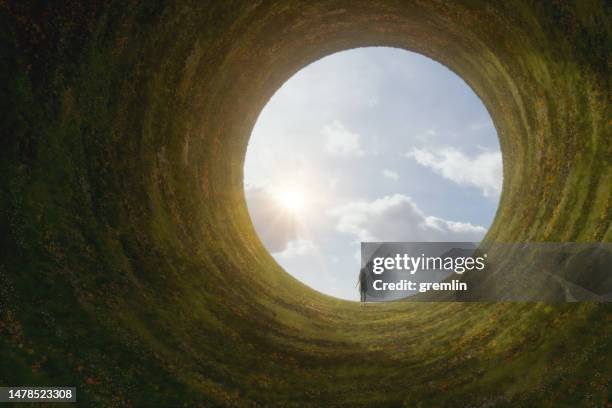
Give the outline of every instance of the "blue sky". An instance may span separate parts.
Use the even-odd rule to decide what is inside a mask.
[[[346,299],[359,299],[355,285],[360,265],[360,241],[478,241],[483,237],[495,214],[502,182],[502,163],[496,131],[482,102],[462,79],[442,65],[422,55],[394,48],[369,47],[343,51],[314,62],[297,73],[278,90],[262,111],[253,130],[246,155],[244,174],[247,204],[255,227],[263,243],[286,271],[320,292]]]

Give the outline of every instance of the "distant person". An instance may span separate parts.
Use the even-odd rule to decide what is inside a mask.
[[[358,284],[360,295],[360,302],[364,304],[366,300],[367,282],[366,267],[362,267],[360,270],[358,280]]]

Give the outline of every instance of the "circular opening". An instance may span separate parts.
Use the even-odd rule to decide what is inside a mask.
[[[319,291],[340,298],[356,300],[358,295],[355,285],[359,269],[361,241],[481,241],[495,216],[502,184],[502,162],[498,138],[489,114],[478,97],[464,81],[444,66],[419,54],[396,48],[366,47],[339,52],[312,63],[291,77],[272,97],[259,116],[249,142],[244,169],[245,193],[250,214],[255,228],[265,246],[284,269],[302,282]]]
[[[2,2],[3,54],[6,100],[2,149],[2,261],[0,265],[1,376],[13,384],[76,384],[82,405],[241,406],[592,406],[609,401],[610,307],[605,303],[393,303],[368,307],[319,295],[281,271],[257,240],[245,205],[242,172],[249,134],[261,109],[290,73],[327,54],[360,45],[390,45],[423,53],[449,66],[479,94],[495,121],[504,158],[504,189],[497,214],[485,240],[493,242],[612,242],[612,179],[609,101],[609,11],[604,2],[378,1],[321,1],[249,2],[137,2],[88,3]],[[423,194],[405,191],[426,213],[450,220],[464,220],[426,208]],[[289,208],[312,213],[308,194],[299,199],[288,193]],[[392,181],[381,177],[373,184],[356,171],[354,179],[371,189]],[[385,164],[407,190],[409,175]],[[364,141],[369,134],[349,123],[340,122]],[[414,165],[417,176],[426,177],[432,169]],[[471,207],[458,200],[456,207],[466,213]],[[372,158],[364,142],[362,161]]]

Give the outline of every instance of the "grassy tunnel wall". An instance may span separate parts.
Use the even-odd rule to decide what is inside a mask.
[[[75,385],[82,406],[606,406],[612,374],[611,309],[607,304],[386,304],[367,308],[316,293],[287,275],[263,248],[253,229],[243,200],[242,167],[250,131],[261,109],[277,88],[301,67],[328,54],[353,47],[382,45],[406,48],[430,56],[458,73],[479,94],[497,126],[504,162],[504,185],[499,210],[486,240],[502,242],[543,241],[611,242],[612,198],[609,55],[611,50],[611,10],[603,1],[553,2],[327,1],[112,2],[40,4],[33,2],[1,2],[2,103],[0,249],[0,383],[7,385]]]

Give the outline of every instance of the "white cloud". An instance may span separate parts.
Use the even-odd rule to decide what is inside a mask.
[[[338,121],[335,121],[323,127],[323,133],[326,137],[325,150],[332,155],[348,157],[360,157],[365,155],[360,146],[360,135],[352,132],[346,128],[343,124]]]
[[[316,246],[312,241],[308,240],[298,237],[297,239],[289,241],[286,246],[284,250],[280,252],[273,253],[274,257],[287,259],[310,254],[316,251]]]
[[[426,143],[431,143],[431,141],[437,139],[438,137],[438,133],[435,129],[431,128],[429,128],[423,131],[420,131],[414,134],[413,137],[415,141],[425,144]]]
[[[443,177],[456,183],[463,186],[473,186],[479,188],[485,197],[497,197],[501,191],[503,173],[502,172],[502,161],[500,151],[490,152],[482,152],[474,157],[470,157],[458,150],[450,147],[447,147],[435,152],[430,149],[420,149],[416,148],[406,154],[406,157],[411,158],[421,165],[430,168]]]
[[[260,187],[251,187],[245,190],[246,200],[248,204],[248,209],[255,228],[264,246],[272,253],[283,251],[288,247],[289,243],[298,238],[297,224],[293,218],[286,216],[282,216],[282,212],[279,209],[278,201],[268,189]]]
[[[329,214],[337,219],[336,231],[353,235],[359,241],[455,241],[480,241],[486,232],[484,227],[462,222],[446,220],[441,218],[426,215],[409,197],[401,194],[390,195],[370,202],[355,202],[334,208]]]
[[[395,181],[399,180],[399,174],[393,171],[388,169],[384,169],[383,172],[382,171],[384,177],[389,179]]]

